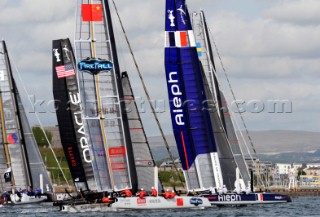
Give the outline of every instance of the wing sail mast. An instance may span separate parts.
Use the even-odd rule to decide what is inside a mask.
[[[128,117],[128,121],[134,154],[136,168],[137,172],[138,182],[138,189],[142,188],[149,189],[153,187],[157,187],[156,182],[159,179],[155,179],[158,175],[157,173],[155,177],[155,168],[156,164],[155,164],[147,137],[145,132],[134,96],[129,78],[127,72],[123,72],[121,77],[123,90],[124,94],[124,100],[126,104],[126,112]]]
[[[225,172],[226,176],[225,180],[230,180],[230,185],[227,185],[229,189],[233,188],[233,180],[235,180],[235,173],[236,167],[238,167],[242,178],[246,184],[250,181],[250,177],[247,166],[245,162],[243,154],[236,134],[233,125],[230,112],[224,95],[221,89],[215,72],[216,72],[213,55],[211,41],[210,42],[209,32],[206,21],[205,16],[203,10],[198,13],[193,13],[193,25],[195,30],[195,34],[197,43],[198,55],[204,68],[205,75],[210,82],[210,90],[214,97],[214,100],[219,117],[220,117],[224,133],[227,137],[227,143],[217,143],[229,148],[224,148],[224,158],[229,159],[229,161],[225,162],[222,168],[230,167],[230,171]],[[234,160],[235,164],[231,162]]]
[[[78,0],[77,25],[75,40],[75,47],[76,59],[78,63],[79,73],[78,79],[84,110],[84,118],[87,123],[94,161],[94,170],[96,182],[98,183],[98,191],[118,191],[127,188],[131,188],[135,191],[137,187],[137,178],[132,148],[126,114],[122,112],[124,109],[124,105],[122,101],[123,95],[120,76],[120,71],[116,52],[115,41],[112,28],[111,16],[108,1],[84,1]],[[100,64],[100,61],[108,61],[110,68],[95,70],[95,73],[82,67],[87,61],[96,64]],[[98,16],[86,18],[84,17],[88,7],[90,11],[98,14]]]
[[[171,116],[174,133],[186,179],[188,190],[198,190],[207,189],[213,187],[222,187],[223,181],[217,149],[214,137],[212,133],[212,125],[210,121],[210,115],[208,111],[202,108],[203,103],[207,102],[201,71],[200,63],[198,59],[195,41],[189,14],[184,0],[166,0],[166,28],[165,63],[167,82],[170,102]]]
[[[29,165],[23,132],[21,126],[20,114],[18,108],[18,104],[17,99],[15,95],[16,88],[12,74],[10,62],[5,42],[2,40],[0,51],[1,56],[0,71],[1,75],[0,84],[1,97],[2,101],[1,114],[2,118],[1,122],[3,139],[6,155],[8,162],[8,167],[11,171],[11,185],[17,187],[27,189],[33,184],[31,178]]]

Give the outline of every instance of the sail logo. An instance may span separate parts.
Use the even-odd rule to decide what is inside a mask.
[[[61,61],[60,56],[61,55],[58,51],[58,49],[53,49],[54,56],[56,57],[56,61],[59,62]]]
[[[126,154],[126,150],[124,146],[119,146],[121,147],[115,147],[109,148],[109,155],[113,156],[116,155],[124,155]]]
[[[97,75],[98,74],[102,71],[109,71],[113,69],[113,65],[110,61],[94,58],[88,58],[84,60],[83,60],[78,63],[78,68],[80,71],[84,71],[88,72],[93,75]]]
[[[168,18],[170,21],[170,26],[173,27],[175,26],[174,19],[175,21],[175,18],[173,14],[173,10],[169,10],[167,11],[168,13]]]
[[[175,123],[180,126],[185,125],[184,118],[183,108],[182,93],[180,89],[178,77],[178,73],[176,72],[170,72],[168,76],[168,78],[167,82],[169,87],[169,91],[172,96],[171,103],[172,107],[171,111],[174,117]]]
[[[68,153],[70,160],[71,165],[74,167],[78,166],[77,165],[77,162],[76,162],[74,154],[73,147],[68,147]]]
[[[190,204],[192,204],[196,206],[203,204],[203,203],[202,199],[198,198],[191,198],[190,200]]]
[[[62,49],[63,50],[68,61],[71,61],[69,54],[70,54],[70,50],[68,48],[66,44]]]
[[[146,199],[144,198],[137,198],[137,203],[138,205],[145,204],[146,204]]]
[[[14,133],[10,133],[12,134],[9,134],[7,140],[8,138],[8,143],[13,144],[17,142],[18,140],[18,135]]]
[[[241,201],[241,197],[240,195],[232,194],[227,194],[225,195],[218,195],[218,201]]]
[[[4,176],[5,182],[11,182],[11,167],[10,167],[6,169],[5,172]]]
[[[86,137],[85,138],[85,133],[84,126],[81,115],[82,113],[81,109],[81,104],[80,93],[78,92],[75,94],[69,93],[70,100],[73,105],[78,106],[80,107],[80,110],[76,112],[73,113],[74,118],[76,125],[80,128],[76,131],[81,135],[79,142],[83,153],[83,158],[86,163],[91,163],[91,161],[89,147],[88,141]]]
[[[185,9],[183,9],[183,5],[181,5],[180,8],[177,9],[178,13],[179,11],[180,13],[181,22],[185,25],[186,25],[186,19],[185,18],[187,14],[186,13]]]

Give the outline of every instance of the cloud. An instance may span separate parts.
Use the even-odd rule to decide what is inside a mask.
[[[271,117],[269,113],[255,114],[246,114],[250,129],[272,129],[276,128],[320,130],[320,122],[315,116],[320,92],[318,83],[320,64],[319,57],[320,43],[319,4],[318,0],[270,0],[266,1],[234,0],[214,1],[210,0],[194,1],[188,0],[189,11],[204,9],[208,23],[220,53],[234,90],[237,96],[247,100],[256,99],[289,99],[293,101],[294,114],[276,114]],[[18,68],[28,90],[39,98],[52,99],[52,70],[51,61],[52,49],[51,44],[53,39],[64,38],[68,36],[73,40],[75,27],[75,9],[76,1],[56,0],[52,1],[34,0],[20,0],[14,1],[0,0],[0,37],[6,39],[9,52]],[[115,0],[123,23],[140,68],[152,98],[167,98],[163,58],[165,1],[125,0]],[[135,67],[123,37],[117,18],[113,17],[114,27],[117,39],[118,54],[121,61],[121,70],[127,70],[133,83],[135,93],[142,96],[143,92],[137,76]],[[166,132],[171,132],[170,114],[166,112],[161,115],[161,120],[166,128]],[[50,115],[42,121],[51,124],[55,122],[55,115]],[[155,131],[148,120],[148,133]],[[227,89],[225,78],[221,77],[220,83]],[[216,65],[221,76],[222,70],[216,57]],[[303,124],[303,119],[309,121]],[[232,99],[228,93],[229,101]],[[147,119],[152,117],[148,114]]]
[[[6,7],[2,7],[1,11],[1,15],[0,24],[3,25],[26,25],[30,27],[34,26],[40,23],[46,23],[53,22],[56,20],[63,19],[74,13],[72,6],[76,6],[75,5],[74,1],[65,1],[59,0],[55,1],[29,0],[21,0],[17,1],[14,1],[14,3],[7,3]]]
[[[229,55],[246,56],[250,55],[269,56],[303,56],[307,55],[311,57],[317,56],[316,49],[320,47],[320,43],[317,39],[320,35],[319,29],[311,26],[296,26],[289,24],[278,23],[267,19],[247,20],[234,14],[220,14],[215,17],[210,25],[212,26],[212,31],[218,43],[225,51]]]
[[[314,58],[312,59],[308,58],[284,57],[276,57],[271,55],[266,57],[257,57],[253,56],[237,57],[232,56],[230,57],[224,57],[223,61],[230,75],[239,78],[245,78],[268,79],[281,79],[286,78],[290,79],[294,77],[299,78],[309,76],[317,78],[319,77],[320,66],[319,59]],[[219,61],[217,60],[217,65],[219,65]]]
[[[272,78],[289,78],[295,76],[300,77],[305,75],[317,77],[319,76],[320,63],[319,58],[320,42],[318,39],[320,36],[320,31],[319,26],[301,25],[295,25],[292,23],[285,23],[260,16],[255,19],[247,19],[243,14],[228,12],[221,12],[210,18],[209,25],[215,41],[217,45],[223,60],[231,75],[235,75],[239,77]]]
[[[319,25],[320,15],[319,10],[320,12],[320,2],[317,0],[281,0],[276,4],[272,7],[265,11],[264,16],[265,18],[275,20],[275,21],[289,23],[299,25]]]

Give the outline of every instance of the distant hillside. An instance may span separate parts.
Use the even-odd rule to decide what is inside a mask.
[[[250,134],[252,138],[255,147],[258,153],[262,154],[267,153],[273,153],[294,152],[308,152],[315,151],[320,148],[320,132],[292,131],[251,131]]]
[[[250,134],[255,148],[261,160],[266,160],[276,162],[305,162],[320,161],[320,153],[315,151],[320,149],[320,133],[316,132],[294,131],[251,131]],[[168,158],[168,155],[162,140],[161,136],[154,136],[149,138],[150,145],[156,161]],[[175,157],[178,157],[177,148],[176,150],[175,141],[173,135],[168,135],[167,139],[171,149]],[[248,139],[246,139],[249,146]]]
[[[320,163],[320,149],[312,153],[306,152],[299,152],[283,153],[271,155],[259,155],[259,159],[262,161],[268,161],[280,163]]]
[[[155,161],[163,160],[164,159],[168,159],[169,157],[167,150],[164,145],[163,140],[160,136],[154,136],[148,138]],[[174,157],[176,158],[178,157],[178,153],[173,135],[170,135],[166,137],[170,147],[170,149]]]

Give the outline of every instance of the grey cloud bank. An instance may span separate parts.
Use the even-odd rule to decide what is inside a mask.
[[[289,99],[295,108],[291,114],[247,113],[244,116],[250,129],[255,130],[276,130],[274,129],[320,131],[320,122],[318,116],[320,92],[320,39],[320,21],[319,17],[320,1],[316,0],[272,0],[268,1],[254,0],[195,0],[188,0],[189,11],[201,9],[205,11],[209,26],[219,50],[237,98],[245,100],[257,99],[264,101],[271,99]],[[35,94],[37,99],[52,100],[51,40],[68,36],[73,39],[75,19],[75,0],[14,0],[1,0],[0,5],[0,37],[6,40],[10,54],[21,75],[24,84],[28,90],[29,94]],[[144,0],[125,0],[116,0],[117,6],[152,98],[163,98],[167,97],[163,62],[164,1]],[[128,71],[136,96],[143,96],[143,92],[126,46],[119,26],[115,24],[115,32],[118,37],[119,54],[123,71]],[[233,100],[229,91],[217,57],[216,63],[221,84],[227,95],[229,103]],[[159,114],[167,134],[172,132],[168,112]],[[54,114],[41,114],[40,118],[45,125],[56,124],[56,118]],[[144,121],[148,133],[157,134],[153,121]],[[145,114],[142,119],[147,120],[152,119],[151,114]],[[22,85],[17,76],[17,71],[13,71],[18,84]],[[32,124],[37,124],[33,116],[29,115]],[[25,106],[30,102],[24,100]]]

